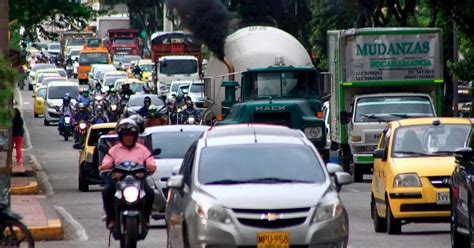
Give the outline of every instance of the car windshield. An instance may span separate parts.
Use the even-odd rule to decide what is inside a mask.
[[[64,70],[60,70],[62,69],[58,70],[57,69],[58,74],[62,77],[67,77],[67,72]]]
[[[235,145],[211,147],[207,147],[202,150],[199,164],[198,173],[199,182],[203,184],[228,184],[251,183],[284,183],[282,182],[322,183],[325,179],[325,175],[320,163],[313,151],[309,146],[297,145],[275,144],[246,144],[244,145]]]
[[[70,54],[71,56],[75,56],[79,55],[80,51],[81,50],[71,50]]]
[[[78,46],[83,45],[87,42],[86,41],[85,39],[72,39],[67,41],[67,46]]]
[[[173,83],[171,87],[171,90],[170,91],[174,92],[178,91],[178,90],[181,85],[186,85],[190,83]]]
[[[143,101],[146,96],[150,97],[151,99],[151,104],[155,105],[156,106],[163,106],[164,104],[162,100],[157,97],[159,96],[153,95],[132,95],[128,103],[129,106],[143,106]]]
[[[198,68],[197,65],[197,61],[195,60],[187,60],[181,59],[183,60],[168,60],[160,62],[160,73],[163,74],[169,75],[182,74],[192,74],[197,73]]]
[[[36,71],[35,72],[39,70],[46,69],[51,69],[56,68],[56,66],[52,64],[35,64],[32,69],[32,71]]]
[[[111,127],[113,128],[97,128],[93,129],[91,128],[89,137],[88,142],[88,146],[97,146],[99,139],[102,135],[105,135],[115,131],[115,127]]]
[[[140,65],[140,69],[143,71],[150,72],[152,71],[152,65],[150,64],[143,64],[145,65]]]
[[[50,44],[48,49],[51,50],[59,50],[61,48],[59,44]]]
[[[116,76],[112,77],[108,77],[104,80],[104,84],[107,86],[111,86],[115,85],[115,83],[118,79],[122,79],[127,77],[125,76]]]
[[[36,91],[36,96],[39,97],[44,98],[46,94],[46,88],[41,88]]]
[[[72,99],[76,98],[78,96],[79,90],[77,86],[71,86],[73,85],[69,86],[57,86],[49,87],[48,90],[48,99],[62,99],[66,93],[70,93]]]
[[[204,84],[192,84],[190,88],[190,92],[195,93],[199,93],[204,92]]]
[[[274,72],[269,72],[249,73],[247,76],[248,83],[244,85],[243,97],[249,99],[275,97],[313,97],[318,96],[317,82],[315,80],[315,71],[311,70],[310,71]]]
[[[393,157],[408,157],[446,155],[451,156],[453,152],[457,149],[465,146],[470,129],[470,125],[454,124],[443,124],[439,125],[421,125],[402,127],[398,128],[394,136],[393,151]]]
[[[165,159],[183,159],[188,149],[191,145],[194,142],[200,137],[202,133],[200,132],[158,132],[152,134],[152,149],[154,150],[158,148],[161,149],[161,153],[155,157]]]
[[[386,122],[403,118],[418,117],[431,117],[435,115],[429,98],[421,96],[381,96],[379,97],[370,97],[360,98],[357,102],[355,110],[355,122],[378,122],[382,121]]]
[[[108,64],[108,54],[104,52],[91,52],[89,53],[80,53],[79,59],[79,63],[82,65],[99,64]]]
[[[140,56],[126,56],[122,58],[121,61],[123,63],[131,63],[131,61],[138,60],[142,59],[141,58]]]
[[[129,83],[129,86],[132,91],[136,93],[137,92],[143,92],[143,88],[144,84],[143,83],[139,83],[135,82],[136,83]]]
[[[123,44],[134,44],[134,39],[132,38],[115,38],[113,41],[114,44],[122,45]]]

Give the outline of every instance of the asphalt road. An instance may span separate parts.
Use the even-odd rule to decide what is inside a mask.
[[[91,187],[92,191],[87,193],[79,192],[77,188],[77,176],[79,151],[72,148],[72,141],[66,142],[58,135],[57,126],[43,127],[43,118],[33,118],[33,104],[30,91],[22,91],[23,101],[23,112],[25,121],[30,134],[33,148],[26,153],[35,155],[48,176],[54,192],[51,198],[53,204],[59,209],[63,209],[73,217],[77,225],[66,223],[66,240],[55,242],[38,242],[37,247],[108,247],[108,233],[101,219],[103,214],[100,187]],[[376,234],[373,229],[369,206],[370,196],[370,176],[366,176],[367,180],[363,183],[358,183],[345,187],[342,191],[341,195],[346,208],[349,214],[350,226],[350,235],[349,246],[358,248],[379,247],[428,247],[433,248],[450,246],[449,224],[410,224],[403,226],[401,235]],[[152,222],[152,228],[145,241],[139,242],[139,247],[165,247],[166,239],[166,231],[163,220],[159,222]],[[118,247],[118,242],[112,240],[112,247]],[[85,233],[80,231],[85,229]]]

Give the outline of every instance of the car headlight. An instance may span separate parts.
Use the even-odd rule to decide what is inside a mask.
[[[304,132],[307,138],[310,139],[321,139],[322,137],[323,131],[322,127],[318,127],[320,126],[316,127],[308,127],[304,128]]]
[[[394,188],[403,187],[421,187],[421,182],[417,174],[415,173],[407,173],[405,174],[400,174],[396,175],[393,182],[393,186]]]
[[[337,196],[334,196],[331,200],[322,203],[318,205],[315,211],[314,215],[312,219],[313,222],[322,222],[330,220],[335,218],[339,216],[343,211],[343,207],[341,202]]]
[[[206,204],[198,204],[200,203],[196,204],[196,212],[199,217],[212,221],[214,221],[222,223],[229,224],[231,221],[226,212],[224,208],[217,206],[213,206]]]
[[[130,187],[126,187],[123,191],[123,194],[124,198],[127,202],[132,203],[136,201],[137,201],[139,195],[139,191],[136,187],[132,186],[128,186]]]

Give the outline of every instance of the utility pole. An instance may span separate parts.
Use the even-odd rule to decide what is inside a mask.
[[[3,55],[4,57],[8,59],[9,57],[9,13],[8,0],[0,0],[0,11],[5,13],[0,14],[0,51]]]
[[[453,84],[453,97],[452,101],[453,109],[453,114],[454,118],[459,116],[458,109],[458,81],[455,75],[453,74],[452,78]],[[457,29],[455,21],[453,21],[453,61],[456,62],[458,61],[459,46],[458,41],[457,33]]]

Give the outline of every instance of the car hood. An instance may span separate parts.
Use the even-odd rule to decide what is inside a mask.
[[[214,199],[216,204],[228,208],[257,209],[268,209],[270,205],[274,209],[311,207],[316,206],[329,187],[329,182],[321,184],[290,184],[286,183],[280,184],[250,184],[228,185],[210,185],[202,186],[202,193]]]
[[[55,106],[61,106],[63,101],[61,100],[63,99],[48,99],[48,103],[51,103]]]
[[[172,175],[172,171],[177,167],[181,165],[183,159],[155,159],[156,167],[156,171],[152,176],[152,178],[156,181],[160,181],[160,180],[165,183],[166,183],[167,178],[168,178]]]
[[[424,157],[408,158],[392,158],[397,173],[409,173],[416,172],[420,177],[435,176],[442,176],[451,175],[454,169],[455,165],[455,160],[453,156],[444,156],[428,157]]]
[[[189,93],[188,96],[190,96],[193,101],[193,102],[197,102],[204,101],[205,99],[204,94],[202,93]]]

